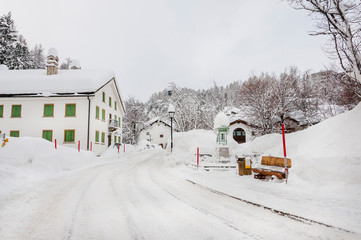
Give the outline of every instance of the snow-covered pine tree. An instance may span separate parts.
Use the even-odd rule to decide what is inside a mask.
[[[44,49],[41,44],[36,44],[32,50],[31,49],[30,54],[34,64],[34,68],[37,69],[45,69],[46,64],[46,60],[44,52]]]
[[[33,68],[33,62],[30,56],[26,41],[23,36],[19,35],[18,34],[15,28],[13,19],[12,18],[11,11],[7,14],[3,15],[0,19],[0,61],[4,64],[10,69],[28,69]]]
[[[11,11],[7,14],[3,15],[0,19],[0,59],[1,63],[7,65],[10,70],[11,68],[10,64],[11,60],[15,57],[15,51],[17,40],[17,31],[15,30],[14,23],[12,19]]]

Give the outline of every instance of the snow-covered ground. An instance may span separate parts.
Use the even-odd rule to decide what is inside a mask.
[[[232,159],[215,159],[215,135],[213,131],[199,130],[175,134],[173,152],[162,150],[144,141],[137,146],[126,145],[126,154],[122,153],[124,149],[110,148],[98,159],[92,153],[59,146],[55,151],[53,144],[43,139],[29,138],[10,138],[8,143],[0,149],[0,239],[189,239],[278,239],[285,231],[289,239],[361,239],[361,179],[360,174],[361,150],[358,138],[361,134],[361,104],[349,112],[339,115],[303,131],[286,135],[288,155],[292,160],[288,184],[277,181],[259,181],[250,176],[237,176],[235,155],[253,155],[253,166],[258,166],[262,155],[282,156],[282,137],[276,134],[260,137],[247,144],[230,144]],[[198,146],[202,155],[200,168],[196,169],[196,150]],[[230,166],[219,171],[219,166]]]
[[[215,136],[212,131],[196,130],[185,133],[175,134],[175,147],[172,155],[168,154],[168,158],[174,171],[182,173],[188,179],[210,188],[278,210],[286,212],[345,229],[361,233],[361,145],[359,139],[361,135],[361,103],[352,110],[334,117],[302,131],[286,135],[287,154],[292,160],[288,184],[272,181],[268,182],[254,179],[253,176],[238,176],[236,168],[225,171],[205,171],[202,166],[213,165],[216,160],[212,157],[201,157],[201,167],[198,171],[190,167],[196,165],[196,147],[200,147],[200,152],[213,152],[215,141]],[[282,136],[278,134],[272,134],[257,138],[248,144],[237,145],[231,144],[230,148],[232,156],[231,164],[236,165],[236,156],[252,156],[253,167],[259,167],[262,154],[283,157]]]

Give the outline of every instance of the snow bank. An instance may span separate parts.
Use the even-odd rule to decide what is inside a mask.
[[[0,195],[23,185],[58,176],[79,170],[96,164],[100,162],[92,152],[84,151],[78,152],[76,149],[60,146],[56,149],[54,148],[54,144],[41,138],[24,137],[16,138],[9,137],[9,141],[4,147],[0,147],[0,185],[2,186],[0,189]]]
[[[292,167],[290,170],[290,178],[295,175],[305,181],[316,183],[324,183],[361,184],[361,178],[361,146],[360,142],[361,130],[361,102],[351,111],[338,115],[302,131],[289,134],[286,135],[287,154],[292,160]],[[282,136],[278,134],[272,134],[257,138],[251,143],[244,145],[240,153],[267,155],[283,156]]]

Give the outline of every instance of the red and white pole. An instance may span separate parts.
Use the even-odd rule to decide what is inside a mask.
[[[55,138],[55,149],[57,149],[57,140]]]
[[[286,150],[285,137],[285,130],[283,122],[282,125],[282,129],[283,145],[284,154],[285,170],[285,177],[286,179],[285,180],[287,184],[288,177],[288,173],[287,158]]]
[[[80,152],[80,139],[78,142],[78,152]]]
[[[199,147],[197,147],[197,170],[199,166]]]

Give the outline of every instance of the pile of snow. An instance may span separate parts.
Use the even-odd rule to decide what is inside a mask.
[[[40,138],[25,137],[15,138],[10,137],[9,140],[4,147],[0,147],[0,185],[2,186],[0,189],[0,196],[4,193],[12,190],[25,184],[32,183],[70,173],[100,163],[100,162],[92,152],[84,151],[78,152],[76,149],[60,146],[56,149],[54,148],[54,144],[44,139]]]
[[[302,131],[289,134],[286,135],[286,140],[287,154],[292,160],[292,165],[290,177],[296,176],[307,182],[318,183],[325,183],[361,184],[361,146],[360,142],[361,130],[361,102],[351,111],[338,115]],[[266,155],[283,156],[282,136],[278,134],[272,134],[257,138],[252,142],[244,146],[241,153]]]
[[[59,57],[58,56],[58,54],[56,49],[54,48],[49,48],[47,56]]]
[[[230,123],[229,119],[226,115],[225,113],[221,112],[217,114],[215,118],[214,125],[214,129],[229,127]]]
[[[172,154],[168,158],[172,164],[179,164],[181,163],[187,165],[196,163],[196,152],[198,147],[201,154],[209,154],[215,157],[216,140],[216,136],[212,130],[203,130],[199,129],[197,130],[193,130],[186,132],[182,132],[174,133],[173,146],[174,144]],[[167,147],[167,153],[170,154],[170,145],[168,142]]]

